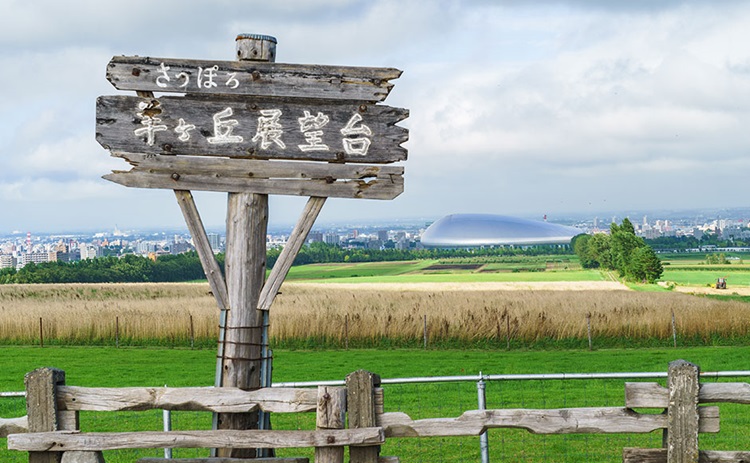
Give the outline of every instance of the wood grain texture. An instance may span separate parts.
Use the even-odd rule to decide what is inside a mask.
[[[60,463],[105,463],[105,461],[102,453],[97,451],[67,451],[62,453],[62,458]]]
[[[117,172],[103,176],[104,179],[129,187],[165,189],[177,189],[237,193],[249,193],[348,198],[353,199],[371,199],[388,200],[393,199],[402,193],[404,188],[403,178],[398,176],[382,180],[352,180],[344,181],[277,179],[264,179],[229,177],[217,177],[213,175],[204,175],[182,174],[177,181],[172,174],[132,171],[128,172]]]
[[[244,413],[259,409],[270,412],[285,413],[312,412],[316,410],[317,402],[316,391],[302,388],[265,388],[252,391],[247,391],[234,387],[152,388],[91,388],[71,386],[58,387],[58,405],[62,410],[111,411],[139,411],[155,409],[173,410],[206,411],[222,413]]]
[[[0,438],[6,437],[10,434],[24,433],[28,431],[28,420],[26,415],[22,417],[8,419],[0,418]]]
[[[82,433],[66,431],[15,434],[8,437],[8,448],[12,450],[31,451],[91,451],[129,449],[164,448],[279,448],[375,445],[382,444],[385,440],[382,427],[334,430],[302,431],[242,430],[146,432],[103,433]]]
[[[157,458],[148,457],[139,459],[134,463],[309,463],[309,459],[303,457],[271,458],[249,458],[245,459],[241,458],[227,458],[217,457],[195,458],[172,458],[168,459],[164,458]]]
[[[209,175],[220,177],[239,177],[265,179],[283,178],[292,179],[315,179],[352,180],[387,179],[393,176],[403,176],[404,166],[384,165],[347,164],[297,161],[280,161],[188,156],[164,155],[151,155],[113,151],[112,156],[122,158],[133,166],[134,170],[148,172],[187,173]]]
[[[145,98],[126,96],[103,96],[98,98],[96,106],[96,140],[108,150],[151,154],[219,156],[259,159],[282,159],[364,163],[387,163],[406,160],[407,150],[400,145],[408,140],[408,130],[394,124],[408,117],[408,110],[381,105],[353,104],[336,104],[332,102],[305,103],[284,101],[264,101],[252,99],[228,99],[208,100],[204,98],[180,97]],[[302,129],[300,119],[307,115],[316,117],[319,113],[327,118],[327,123],[318,130]],[[369,145],[363,154],[347,152],[348,140],[369,140]],[[366,129],[367,134],[348,132],[346,128],[351,125],[359,131]],[[318,141],[311,143],[310,133],[319,131]],[[268,111],[277,112],[277,119],[272,123]],[[259,131],[269,135],[265,138],[259,136]],[[317,147],[313,150],[307,150],[312,143]]]
[[[348,423],[350,429],[377,426],[377,418],[374,389],[380,385],[380,376],[364,370],[358,370],[346,376]],[[350,462],[355,463],[378,463],[380,449],[378,445],[373,447],[350,447]]]
[[[626,406],[630,408],[667,408],[669,400],[669,390],[657,383],[635,382],[637,383],[626,383]],[[698,398],[699,403],[727,403],[750,404],[750,384],[746,383],[702,383],[700,387]]]
[[[228,307],[228,298],[226,284],[219,265],[216,259],[192,195],[190,191],[180,190],[175,190],[174,193],[194,242],[196,250],[200,259],[203,270],[208,280],[210,288],[220,310],[226,310]]]
[[[55,431],[62,429],[58,417],[59,413],[57,403],[58,386],[65,385],[65,372],[58,369],[45,367],[37,369],[26,374],[24,378],[26,393],[26,404],[29,433]],[[29,463],[59,463],[62,455],[57,453],[42,451],[29,452]],[[9,440],[14,436],[22,436],[22,434],[9,435]]]
[[[623,463],[667,463],[667,449],[653,449],[625,448],[623,451]],[[745,463],[750,460],[750,452],[744,451],[699,451],[698,463]]]
[[[334,387],[320,386],[317,391],[318,393],[318,403],[316,415],[316,427],[318,430],[327,429],[344,429],[346,421],[346,389],[341,387]],[[315,447],[315,463],[344,463],[344,446],[338,446],[336,447]]]
[[[268,218],[268,195],[231,192],[228,196],[225,271],[229,302],[223,347],[222,372],[222,385],[249,390],[259,389],[261,385],[262,341],[263,314],[256,309],[265,276],[266,254],[266,238]],[[239,414],[218,414],[218,429],[255,429],[259,427],[258,412]],[[219,448],[217,457],[254,457],[254,448],[241,449]]]
[[[598,408],[545,409],[504,409],[467,411],[457,418],[441,418],[413,420],[405,413],[385,413],[379,416],[377,424],[384,428],[387,437],[420,437],[477,436],[490,428],[520,428],[536,434],[611,433],[647,433],[667,427],[667,416],[660,414],[640,414],[627,408],[604,407]],[[704,416],[707,432],[718,432],[718,407],[702,407],[707,409]]]
[[[241,458],[227,458],[217,457],[195,458],[170,458],[172,459],[147,457],[138,459],[135,463],[309,463],[309,459],[302,457],[272,458],[274,457],[264,458],[249,458],[245,459]]]
[[[117,56],[112,58],[107,67],[107,78],[114,87],[121,90],[142,90],[160,92],[226,94],[256,96],[307,98],[317,98],[364,101],[384,101],[394,85],[388,81],[399,78],[402,71],[390,68],[355,67],[236,61],[219,61]],[[215,78],[209,79],[207,71],[215,73]],[[202,85],[198,85],[199,71]]]
[[[668,420],[667,447],[667,463],[698,463],[698,452],[699,416],[698,412],[699,372],[698,366],[680,359],[669,363],[668,378],[669,400],[667,411]]]
[[[319,197],[311,197],[306,204],[300,217],[291,234],[274,265],[262,289],[259,300],[258,310],[269,310],[300,249],[304,244],[307,237],[327,198]]]

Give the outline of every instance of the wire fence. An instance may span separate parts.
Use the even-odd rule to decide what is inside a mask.
[[[624,406],[624,383],[636,381],[658,382],[666,386],[666,372],[645,373],[539,375],[485,375],[449,377],[383,379],[386,412],[405,412],[413,419],[458,417],[465,411],[480,408],[479,397],[483,388],[487,409],[541,409],[618,406]],[[463,438],[414,438],[388,439],[381,449],[381,455],[398,456],[402,462],[547,462],[621,462],[623,447],[658,448],[662,446],[662,433],[604,435],[600,434],[536,435],[520,429],[492,429],[487,434],[487,451],[483,459],[479,437]],[[742,450],[750,447],[750,408],[746,405],[721,404],[721,433],[701,435],[701,448],[713,450]],[[164,430],[162,410],[143,412],[81,412],[81,429],[87,431]],[[171,412],[171,426],[173,430],[211,429],[212,414],[203,412]],[[273,429],[315,429],[315,413],[301,414],[273,414],[272,421]],[[162,449],[112,451],[104,452],[107,463],[131,463],[142,457],[164,457]],[[0,397],[0,418],[18,417],[25,414],[25,399],[21,396]],[[702,382],[749,382],[750,371],[702,373]],[[210,456],[207,449],[173,449],[172,456],[176,458],[193,458]],[[275,383],[274,387],[315,387],[319,385],[343,385],[343,380],[299,383]],[[0,452],[0,462],[26,462],[26,453],[6,451],[4,445]],[[276,452],[280,457],[301,456],[313,459],[312,449],[286,449]]]

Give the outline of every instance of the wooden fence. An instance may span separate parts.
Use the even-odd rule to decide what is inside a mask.
[[[104,450],[151,448],[274,448],[315,447],[315,462],[344,462],[344,446],[349,446],[350,462],[398,462],[398,457],[380,457],[380,447],[387,439],[459,436],[478,436],[490,428],[522,428],[536,434],[593,434],[663,432],[663,448],[651,449],[623,448],[623,461],[627,463],[644,462],[750,462],[750,452],[698,450],[698,433],[719,433],[719,407],[698,404],[725,402],[750,404],[750,383],[701,383],[697,365],[680,360],[670,363],[667,388],[655,383],[625,383],[625,406],[553,409],[503,409],[467,411],[458,417],[414,420],[405,413],[383,413],[383,393],[377,375],[359,370],[347,376],[346,387],[292,388],[270,388],[248,391],[232,388],[86,388],[65,385],[64,372],[48,368],[33,371],[26,376],[28,423],[27,433],[11,434],[8,438],[9,449],[29,452],[29,463],[102,463]],[[316,412],[316,429],[291,431],[263,430],[212,430],[150,432],[80,432],[78,411],[138,411],[150,409],[205,411],[217,413],[245,413],[256,410],[277,413]],[[305,462],[304,458],[285,458],[254,460],[215,458],[181,459],[141,458],[138,463],[219,463],[249,461]]]

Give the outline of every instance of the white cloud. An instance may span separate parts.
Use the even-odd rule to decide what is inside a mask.
[[[133,220],[182,220],[168,192],[125,189],[98,179],[112,168],[125,169],[123,161],[111,159],[94,141],[94,106],[97,95],[119,93],[104,78],[106,63],[115,54],[232,60],[235,34],[250,32],[277,36],[279,62],[399,67],[404,71],[386,104],[408,108],[412,116],[401,124],[410,129],[405,193],[393,202],[330,201],[323,212],[326,220],[379,216],[438,215],[471,207],[476,212],[512,213],[611,207],[711,205],[701,188],[685,188],[685,184],[716,181],[733,201],[742,201],[750,138],[747,129],[750,121],[750,6],[745,2],[650,1],[596,2],[587,0],[509,1],[326,0],[265,2],[111,1],[84,0],[23,2],[6,1],[0,25],[0,186],[10,221],[41,221],[40,217],[9,202],[68,205],[80,200],[85,211],[94,207],[93,195],[118,206],[104,208],[109,221],[118,213]],[[296,220],[296,199],[272,201],[272,218]],[[222,195],[207,198],[207,214],[212,224],[222,223]],[[633,185],[650,185],[633,193]],[[76,221],[99,220],[82,215]]]

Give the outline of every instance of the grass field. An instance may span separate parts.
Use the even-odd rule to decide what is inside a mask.
[[[274,382],[343,379],[349,372],[362,368],[378,373],[384,378],[426,376],[527,373],[623,372],[666,371],[668,361],[682,358],[695,362],[705,371],[730,370],[747,370],[750,347],[731,348],[651,349],[615,349],[590,352],[565,350],[508,352],[480,350],[364,350],[298,351],[276,350],[274,362]],[[4,372],[0,379],[0,390],[22,390],[22,376],[29,370],[47,365],[63,368],[69,385],[122,387],[127,386],[203,386],[213,384],[215,350],[76,348],[41,348],[2,347],[0,364]],[[535,436],[519,430],[492,430],[489,435],[492,461],[576,461],[621,461],[622,446],[659,447],[662,434],[609,436]],[[623,381],[619,380],[491,382],[486,387],[489,408],[546,408],[623,405]],[[476,408],[476,385],[469,383],[385,385],[386,411],[402,411],[416,418],[457,416],[463,411]],[[429,461],[477,461],[479,444],[476,438],[461,439],[390,440],[381,454],[400,456],[404,462]],[[89,431],[149,429],[161,429],[161,412],[124,412],[120,413],[84,414],[81,428]],[[746,406],[722,405],[722,432],[716,436],[706,436],[704,448],[738,450],[748,447],[748,420],[736,412]],[[312,429],[315,423],[312,414],[274,416],[275,429]],[[211,420],[206,414],[179,412],[175,414],[175,429],[208,428]],[[108,452],[107,463],[131,463],[141,456],[158,456],[159,452]],[[0,417],[23,416],[23,401],[19,399],[0,399]],[[0,450],[0,461],[26,462],[25,454]],[[187,457],[206,455],[200,451],[184,450],[176,456]],[[286,450],[281,456],[311,455],[310,451]]]
[[[271,312],[271,337],[275,347],[274,382],[343,379],[347,373],[364,367],[386,378],[397,377],[526,373],[665,371],[670,360],[681,358],[698,363],[703,371],[749,370],[750,338],[750,296],[732,295],[731,290],[750,283],[750,266],[734,264],[710,267],[693,258],[669,259],[664,278],[688,289],[702,287],[726,275],[731,289],[717,300],[677,293],[654,285],[637,285],[604,290],[590,289],[611,280],[607,274],[582,269],[571,256],[542,256],[531,258],[477,258],[403,262],[294,266]],[[42,365],[66,369],[68,384],[87,386],[211,386],[215,370],[217,309],[206,283],[191,284],[73,285],[0,286],[0,368],[0,390],[23,390],[23,374]],[[536,436],[517,430],[493,430],[490,434],[492,461],[620,461],[623,446],[660,447],[662,435],[629,436]],[[487,385],[488,406],[496,408],[545,408],[622,405],[623,381],[563,381],[494,382]],[[408,412],[413,418],[452,417],[476,406],[476,384],[469,382],[437,385],[394,385],[386,387],[386,410]],[[383,454],[401,456],[403,461],[478,461],[478,439],[402,440],[384,445]],[[750,446],[750,421],[741,405],[722,405],[722,434],[702,437],[702,449],[739,450]],[[131,412],[120,414],[84,414],[81,425],[88,430],[161,429],[161,413]],[[211,419],[206,414],[175,413],[175,429],[208,428]],[[302,417],[274,415],[275,429],[313,428],[315,419],[309,414]],[[0,417],[23,415],[22,399],[0,399]],[[113,452],[107,456],[108,463],[132,463],[138,456],[160,456],[157,450],[151,453]],[[0,461],[26,462],[25,454],[0,451]],[[163,345],[179,349],[114,348],[116,337],[120,345]],[[675,314],[679,349],[672,348],[671,314]],[[595,351],[588,351],[587,320],[591,323]],[[572,287],[577,282],[576,290],[543,290],[545,284]],[[429,349],[413,349],[422,343],[426,320]],[[31,347],[39,344],[40,318],[47,348]],[[197,451],[180,451],[179,457],[206,456]],[[282,456],[302,455],[311,456],[311,452],[285,451]],[[191,329],[197,348],[189,350]],[[111,347],[79,347],[83,344],[103,344]],[[635,346],[639,349],[615,349],[611,346]],[[354,350],[336,349],[347,344]]]

